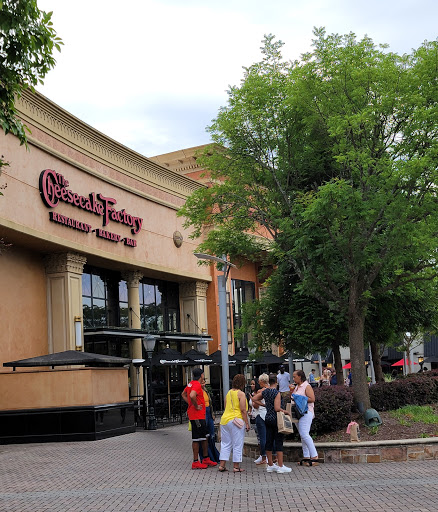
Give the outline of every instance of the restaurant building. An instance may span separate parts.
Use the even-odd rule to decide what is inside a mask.
[[[143,359],[142,337],[147,333],[155,335],[158,347],[168,345],[183,352],[197,343],[201,335],[208,340],[208,313],[207,294],[212,279],[210,267],[199,266],[193,254],[197,244],[190,237],[176,211],[191,193],[203,184],[134,152],[87,125],[38,93],[25,92],[16,105],[19,115],[29,129],[28,148],[21,146],[16,136],[0,134],[0,154],[7,163],[0,177],[0,237],[2,241],[0,260],[0,310],[2,321],[0,333],[0,366],[7,362],[80,348],[88,352]],[[0,375],[0,410],[28,408],[32,405],[24,399],[30,385],[9,378],[12,369],[2,367]],[[131,398],[142,385],[137,386],[136,372],[130,368]],[[46,390],[45,406],[50,407],[50,392]],[[18,395],[23,398],[14,403]]]

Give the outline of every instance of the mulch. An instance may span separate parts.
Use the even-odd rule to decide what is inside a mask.
[[[360,441],[370,441],[406,439],[412,439],[424,437],[438,437],[438,424],[428,424],[417,422],[410,422],[406,425],[402,425],[398,419],[391,417],[389,412],[378,412],[383,424],[378,427],[371,429],[365,426],[363,419],[359,414],[352,415],[352,419],[358,423],[360,428]],[[341,431],[332,432],[314,437],[315,442],[336,442],[349,441],[350,437],[345,428]],[[438,416],[438,405],[434,404],[432,406],[436,415]]]

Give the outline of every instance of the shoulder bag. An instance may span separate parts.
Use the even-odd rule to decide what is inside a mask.
[[[243,419],[238,417],[234,417],[234,418],[232,421],[234,425],[241,429],[242,428],[243,428],[245,424]],[[230,391],[230,396],[232,404],[233,410],[235,410],[235,409],[232,397],[232,391]]]

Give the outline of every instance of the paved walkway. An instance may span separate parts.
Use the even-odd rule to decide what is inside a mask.
[[[438,508],[438,461],[424,461],[404,463],[358,464],[327,464],[312,468],[294,467],[292,473],[283,475],[273,474],[255,466],[252,460],[245,459],[242,466],[247,472],[240,474],[220,473],[214,468],[194,471],[190,470],[191,460],[190,434],[184,425],[151,432],[141,432],[94,442],[36,444],[0,446],[0,512],[60,512],[191,511],[273,511],[354,512],[370,511],[405,512],[436,512]]]

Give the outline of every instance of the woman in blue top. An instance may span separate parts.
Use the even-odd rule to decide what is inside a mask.
[[[265,400],[266,414],[265,418],[266,434],[266,453],[268,460],[267,472],[288,473],[292,469],[283,465],[283,440],[284,436],[278,432],[277,421],[277,412],[281,411],[287,414],[287,411],[281,408],[281,396],[277,388],[277,377],[274,373],[269,376],[269,387],[259,391],[253,398],[254,401]],[[278,463],[276,464],[273,463],[272,453],[274,442],[276,447]]]

